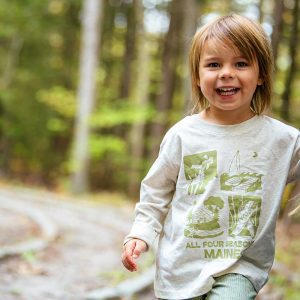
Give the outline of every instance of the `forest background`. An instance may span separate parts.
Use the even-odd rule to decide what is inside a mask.
[[[137,195],[140,181],[157,155],[159,144],[166,130],[190,111],[192,104],[187,60],[191,39],[197,28],[216,16],[233,12],[240,13],[260,22],[270,37],[276,62],[274,81],[275,85],[271,115],[296,127],[300,126],[299,80],[300,80],[298,47],[299,7],[298,0],[255,0],[208,1],[186,0],[113,0],[93,1],[99,5],[90,12],[83,7],[90,1],[74,0],[18,0],[10,1],[0,0],[0,175],[2,179],[51,188],[72,190],[77,192],[107,190],[124,192],[133,197]],[[88,45],[84,43],[85,33],[92,34],[94,41]],[[84,21],[93,18],[96,26],[88,28]],[[93,62],[83,57],[86,52],[95,57]]]
[[[188,61],[188,54],[192,37],[198,28],[216,16],[235,12],[260,22],[270,38],[275,59],[274,88],[271,116],[299,128],[300,121],[299,14],[299,0],[144,0],[0,0],[0,184],[5,183],[52,190],[56,192],[90,195],[106,192],[105,196],[111,203],[115,192],[133,204],[138,198],[140,182],[157,155],[161,139],[169,127],[191,111],[192,105]],[[289,268],[289,272],[299,273],[299,213],[290,218],[287,213],[296,206],[294,201],[287,202],[292,192],[290,187],[285,192],[281,215],[284,225],[278,241],[277,260]],[[291,285],[281,268],[279,274],[273,276],[271,282],[285,290],[286,299],[298,299],[300,292],[299,279]]]

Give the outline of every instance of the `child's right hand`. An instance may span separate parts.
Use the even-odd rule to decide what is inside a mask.
[[[135,261],[134,260],[138,258],[140,254],[146,251],[148,247],[146,243],[142,240],[138,239],[131,239],[124,245],[123,249],[122,258],[122,262],[125,267],[130,271],[132,272],[137,270],[137,265]]]

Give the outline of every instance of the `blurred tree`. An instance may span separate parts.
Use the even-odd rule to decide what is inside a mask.
[[[122,76],[120,82],[120,99],[128,98],[131,85],[132,71],[131,73],[132,68],[135,50],[136,44],[136,29],[139,25],[137,21],[137,15],[135,9],[135,1],[133,0],[133,4],[129,5],[125,4],[127,27],[125,41],[125,51],[123,63],[123,69]],[[141,17],[143,19],[143,13]]]
[[[152,123],[151,134],[152,147],[151,156],[153,160],[157,155],[160,142],[163,135],[167,129],[169,122],[169,113],[172,106],[172,102],[177,81],[176,68],[180,62],[182,57],[182,45],[181,32],[183,25],[183,17],[182,12],[187,2],[180,0],[174,0],[169,4],[170,12],[170,19],[169,28],[164,40],[163,43],[162,68],[161,67],[162,78],[158,90],[158,94],[155,103],[157,114],[157,119]]]
[[[294,1],[293,15],[293,19],[292,28],[290,33],[289,44],[289,50],[290,66],[287,73],[285,83],[285,88],[282,96],[281,117],[285,120],[290,121],[290,106],[293,78],[294,80],[296,69],[296,59],[298,35],[299,11],[299,0]]]
[[[184,106],[184,114],[190,111],[192,105],[191,84],[189,73],[189,54],[190,46],[192,38],[195,33],[197,26],[197,22],[199,14],[199,1],[195,0],[191,0],[186,2],[185,7],[184,5],[182,13],[183,23],[182,37],[183,49],[183,74],[184,102],[183,100]]]
[[[20,54],[24,41],[22,37],[16,32],[12,37],[10,43],[10,47],[8,51],[8,55],[6,61],[3,72],[0,79],[0,90],[4,91],[8,89],[13,81],[20,56]],[[0,144],[0,148],[2,155],[1,162],[2,160],[2,172],[7,174],[9,167],[10,154],[11,148],[11,144],[9,139],[3,130],[8,124],[4,121],[1,125],[2,132],[1,133],[2,140]],[[1,113],[2,117],[6,112],[5,107],[2,103],[1,108]]]
[[[16,33],[11,37],[10,48],[8,54],[4,71],[0,79],[0,89],[7,89],[13,80],[20,55],[20,52],[22,48],[24,41],[24,39],[17,33]]]
[[[47,3],[36,1],[25,2],[19,1],[7,3],[1,0],[0,9],[0,18],[1,22],[0,31],[1,46],[0,65],[3,79],[0,94],[0,99],[2,108],[1,123],[3,129],[0,142],[1,146],[4,151],[1,156],[1,167],[6,175],[24,179],[29,182],[33,179],[40,182],[44,182],[52,175],[48,167],[53,168],[53,156],[43,159],[50,143],[50,135],[47,129],[47,119],[49,115],[46,108],[36,101],[35,94],[39,87],[53,82],[53,69],[49,61],[53,57],[54,47],[49,46],[50,39],[48,21],[49,14]],[[43,172],[43,168],[48,169],[48,172]]]
[[[144,27],[144,9],[140,1],[136,0],[133,0],[137,20],[136,27],[138,28],[137,33],[137,51],[138,55],[136,63],[136,70],[135,75],[136,81],[133,90],[133,94],[132,96],[134,105],[139,108],[141,115],[146,110],[149,103],[149,94],[148,94],[150,79],[150,55],[151,37],[147,36]],[[130,148],[131,158],[128,191],[131,196],[135,196],[139,192],[140,180],[142,173],[145,133],[146,118],[143,118],[139,121],[135,122],[132,126],[129,139],[130,143]]]
[[[137,191],[140,180],[157,154],[159,142],[169,126],[180,118],[190,102],[190,85],[187,73],[187,59],[191,38],[195,31],[197,19],[201,25],[216,15],[234,12],[251,15],[263,7],[260,14],[254,17],[263,18],[265,26],[273,25],[272,43],[278,66],[275,84],[277,98],[272,113],[279,114],[283,104],[280,95],[287,99],[291,122],[299,116],[297,90],[298,71],[295,67],[297,49],[292,53],[296,41],[295,34],[291,32],[293,21],[293,0],[260,0],[254,2],[237,0],[223,1],[188,0],[159,0],[103,0],[103,18],[98,37],[100,41],[97,53],[101,63],[96,72],[96,84],[100,92],[96,94],[92,113],[89,146],[85,148],[86,155],[91,157],[88,182],[93,189],[100,189]],[[82,0],[10,1],[0,0],[0,161],[1,174],[27,183],[59,185],[70,179],[70,149],[75,150],[72,135],[76,110],[81,110],[76,103],[78,72]],[[72,156],[73,163],[80,162]]]
[[[80,75],[77,96],[78,103],[75,124],[74,147],[72,162],[73,172],[71,180],[71,188],[73,192],[81,193],[88,191],[89,180],[88,176],[89,170],[89,130],[89,121],[94,104],[95,97],[96,73],[98,62],[98,50],[100,27],[100,21],[102,9],[102,1],[94,0],[84,0],[82,20],[82,40],[80,58]]]
[[[273,13],[273,29],[271,38],[271,42],[272,46],[274,59],[275,63],[275,67],[276,69],[276,64],[278,53],[278,48],[281,36],[282,29],[283,25],[283,20],[282,16],[284,11],[284,0],[277,0],[274,2]]]

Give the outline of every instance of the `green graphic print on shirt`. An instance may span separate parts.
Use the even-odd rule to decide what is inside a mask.
[[[184,170],[186,179],[191,181],[188,188],[188,195],[194,195],[203,194],[205,190],[205,186],[214,178],[217,176],[217,151],[210,151],[208,152],[204,152],[191,155],[184,157]]]
[[[256,191],[262,189],[262,183],[261,179],[263,175],[258,173],[250,172],[241,172],[240,159],[240,151],[237,151],[230,163],[230,165],[227,173],[221,174],[220,179],[221,190],[246,193]],[[257,157],[256,151],[256,156],[252,156],[253,158]]]
[[[245,173],[235,174],[231,175],[227,173],[223,173],[220,178],[221,188],[222,190],[233,191],[250,192],[263,189],[262,188],[261,183],[261,179],[262,175],[261,174],[253,173],[249,173],[243,172]]]
[[[249,151],[245,151],[243,159],[245,167],[241,167],[240,160],[240,151],[236,151],[235,155],[229,163],[229,167],[225,172],[220,174],[219,187],[219,191],[222,191],[222,198],[219,193],[209,196],[203,201],[203,198],[195,199],[187,214],[184,230],[184,236],[189,239],[186,245],[186,249],[199,249],[205,259],[216,259],[233,258],[237,259],[241,256],[243,251],[251,245],[257,232],[261,210],[262,197],[259,193],[262,189],[262,180],[263,174],[256,173],[254,167],[258,153],[249,155]],[[191,155],[184,157],[185,177],[192,182],[188,185],[187,193],[192,196],[204,193],[207,185],[211,179],[218,177],[217,170],[217,151],[211,151]],[[228,213],[228,218],[223,216]],[[219,236],[219,240],[214,239]]]
[[[229,236],[234,237],[243,237],[247,238],[248,236],[251,240],[255,237],[259,221],[260,214],[261,208],[261,198],[256,196],[229,196],[229,214],[230,212],[229,221]]]
[[[224,206],[223,200],[219,197],[210,197],[204,201],[203,205],[199,207],[195,202],[193,207],[190,210],[187,216],[186,226],[184,232],[184,236],[192,238],[200,238],[215,237],[220,235],[224,233],[224,228],[221,227],[219,223],[219,212]]]

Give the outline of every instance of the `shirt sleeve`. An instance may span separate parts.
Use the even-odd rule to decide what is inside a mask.
[[[287,183],[300,179],[300,132],[299,132],[297,140],[295,146],[292,158],[289,172],[287,180]]]
[[[140,196],[140,201],[135,208],[135,220],[130,232],[125,238],[124,244],[133,238],[138,238],[145,241],[150,248],[152,246],[156,238],[162,230],[164,220],[169,209],[169,206],[172,200],[176,185],[179,170],[181,154],[179,137],[169,131],[164,138],[161,144],[158,157],[141,183]]]

